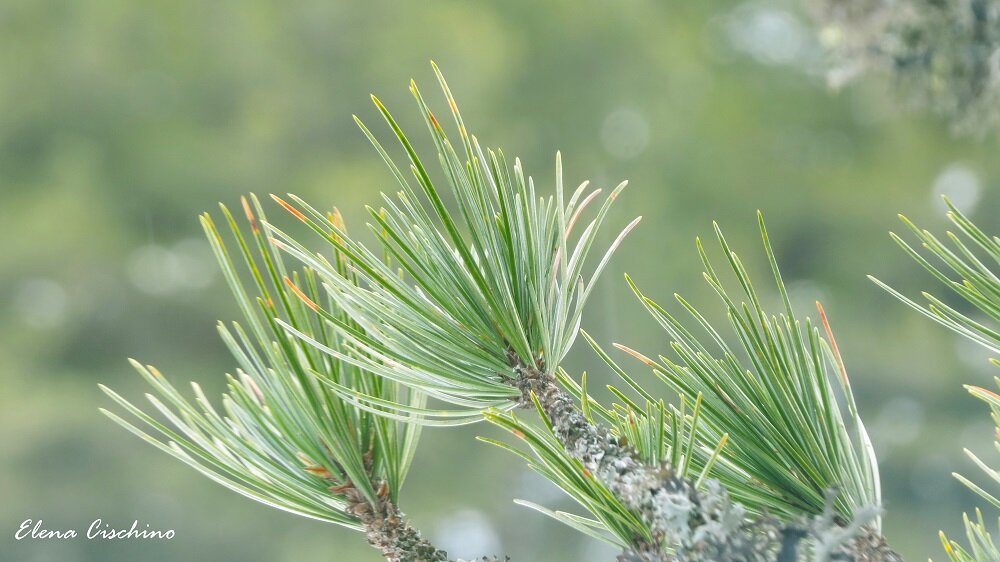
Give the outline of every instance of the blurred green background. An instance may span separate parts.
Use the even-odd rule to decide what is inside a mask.
[[[911,293],[935,285],[887,237],[899,211],[932,228],[944,228],[938,193],[948,193],[990,232],[997,232],[997,142],[954,139],[935,119],[901,110],[884,78],[872,77],[834,94],[825,87],[813,30],[797,2],[589,0],[475,2],[432,0],[419,2],[10,0],[0,3],[0,220],[5,236],[0,262],[0,560],[303,560],[376,561],[360,535],[271,510],[229,493],[130,436],[98,414],[100,381],[135,399],[146,390],[124,360],[129,355],[157,365],[176,382],[197,379],[216,389],[232,363],[215,333],[215,322],[237,314],[202,238],[196,215],[222,201],[234,206],[240,193],[296,192],[319,207],[340,206],[350,224],[363,222],[363,206],[393,182],[350,118],[354,112],[386,135],[367,96],[373,90],[412,128],[417,116],[405,86],[412,75],[440,109],[428,60],[440,62],[478,138],[521,158],[540,186],[551,189],[556,149],[562,150],[570,185],[589,178],[601,186],[632,181],[614,213],[619,225],[638,213],[646,217],[616,257],[583,323],[601,342],[622,341],[649,353],[666,347],[663,338],[621,281],[625,270],[662,303],[675,291],[712,310],[719,310],[702,277],[692,241],[717,219],[766,287],[754,210],[761,209],[803,315],[818,297],[827,307],[881,462],[889,539],[909,559],[942,558],[936,530],[956,532],[975,499],[948,475],[976,470],[959,452],[966,445],[990,455],[991,429],[986,409],[962,390],[961,383],[988,384],[992,374],[982,352],[897,304],[864,277],[871,272]],[[427,431],[402,506],[421,528],[456,557],[501,552],[521,561],[609,561],[615,552],[511,503],[513,496],[568,508],[560,494],[511,457],[473,440],[480,428]],[[85,528],[97,516],[119,527],[138,521],[177,532],[171,541],[13,541],[22,520],[43,518],[47,529]],[[579,343],[568,366],[610,383],[591,351]]]

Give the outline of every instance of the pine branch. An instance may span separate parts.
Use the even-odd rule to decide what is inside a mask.
[[[348,484],[344,492],[347,502],[347,509],[358,517],[364,528],[368,542],[382,553],[388,562],[448,562],[447,552],[436,548],[421,536],[420,532],[413,528],[405,519],[403,514],[389,498],[381,495],[374,504],[370,503],[359,490]]]
[[[347,265],[351,277],[271,224],[265,222],[271,242],[315,271],[331,301],[355,324],[348,323],[319,306],[310,306],[338,335],[343,346],[335,348],[283,321],[286,332],[318,352],[460,408],[454,410],[408,405],[342,384],[318,373],[317,380],[345,401],[368,413],[413,424],[454,425],[487,419],[531,437],[535,446],[544,448],[551,463],[545,473],[585,505],[598,520],[554,514],[584,532],[603,539],[602,529],[610,530],[630,555],[669,561],[675,548],[710,557],[747,552],[776,550],[777,532],[760,531],[771,523],[762,516],[748,524],[744,509],[730,502],[724,488],[699,489],[711,462],[707,459],[685,460],[684,467],[700,464],[704,471],[696,483],[685,480],[684,468],[619,442],[622,436],[591,422],[557,383],[555,371],[576,336],[587,296],[614,249],[636,221],[625,228],[602,258],[588,283],[582,280],[583,263],[600,225],[624,183],[613,192],[570,251],[569,237],[580,213],[597,193],[584,197],[584,183],[564,206],[561,163],[557,158],[556,198],[539,198],[517,162],[511,175],[500,152],[484,154],[474,136],[469,135],[445,81],[437,73],[465,148],[465,159],[460,159],[413,82],[410,89],[426,121],[459,211],[459,221],[444,207],[443,199],[413,147],[383,104],[374,100],[406,154],[419,189],[414,189],[369,130],[360,125],[401,185],[397,199],[384,197],[385,209],[369,209],[375,223],[371,226],[393,266],[347,235],[340,226],[295,196],[274,199],[328,242]],[[533,403],[552,425],[548,435],[523,427],[506,411]],[[835,441],[827,464],[847,460],[858,466],[851,447]],[[678,520],[674,504],[698,507]],[[813,505],[816,513],[824,508],[822,496]],[[809,471],[814,466],[801,463],[791,468]],[[787,448],[791,433],[778,442]],[[840,482],[819,479],[832,486]]]
[[[151,367],[135,366],[167,403],[150,396],[151,404],[178,429],[174,431],[106,388],[105,392],[155,434],[108,413],[116,422],[230,488],[275,507],[364,531],[370,543],[392,562],[445,562],[448,555],[421,537],[397,507],[399,491],[413,457],[421,425],[456,425],[486,418],[524,437],[542,460],[540,471],[574,496],[596,519],[553,513],[555,517],[588,534],[622,546],[621,561],[772,561],[801,557],[800,544],[817,559],[899,560],[877,533],[877,510],[858,501],[878,492],[874,466],[846,440],[819,357],[819,336],[811,331],[808,351],[795,323],[775,265],[774,271],[788,314],[768,325],[735,254],[728,253],[753,306],[744,306],[747,324],[760,320],[764,334],[741,324],[741,335],[768,344],[747,349],[756,366],[778,360],[762,371],[760,384],[789,384],[811,391],[804,400],[821,411],[819,427],[800,413],[794,424],[772,424],[778,457],[768,458],[754,437],[723,457],[723,472],[739,493],[756,502],[748,509],[730,499],[730,490],[709,476],[726,441],[725,426],[742,431],[737,398],[750,410],[775,405],[774,396],[738,397],[723,377],[697,394],[691,416],[685,415],[684,397],[695,394],[678,382],[708,358],[688,353],[686,369],[663,358],[655,372],[682,393],[681,406],[668,409],[615,366],[630,386],[647,400],[645,409],[614,388],[624,404],[603,409],[557,370],[579,331],[584,303],[615,249],[638,219],[621,231],[585,283],[581,272],[599,228],[624,183],[615,189],[573,245],[569,240],[573,227],[597,192],[584,196],[585,183],[564,204],[561,162],[557,157],[556,198],[539,198],[517,162],[511,175],[500,152],[484,154],[466,128],[444,79],[438,74],[466,151],[461,160],[413,83],[410,88],[427,123],[463,220],[455,220],[409,141],[380,101],[374,101],[404,149],[420,189],[415,191],[364,125],[360,126],[399,180],[402,191],[372,215],[383,251],[379,257],[349,236],[337,212],[323,214],[294,196],[274,200],[332,245],[332,258],[310,251],[266,219],[256,199],[244,206],[253,236],[249,245],[226,208],[222,208],[259,295],[250,297],[210,217],[202,217],[207,235],[249,326],[221,331],[240,367],[223,401],[225,416],[217,413],[196,385],[192,404]],[[704,349],[653,302],[643,301],[674,337],[676,350]],[[523,425],[510,411],[518,406],[537,408],[547,429]],[[795,492],[825,493],[843,483],[846,509],[836,509],[833,495],[821,503]],[[840,357],[830,337],[851,411],[863,437]],[[281,254],[294,256],[305,269],[289,272]],[[427,408],[427,397],[450,403],[460,409]],[[791,473],[792,481],[762,477],[775,469]],[[736,313],[707,263],[710,281]],[[784,509],[782,520],[766,513],[771,504]],[[799,429],[807,439],[822,433],[822,443],[799,442]],[[703,395],[707,428],[699,429]],[[719,444],[714,449],[701,445],[706,435]],[[737,364],[730,354],[715,367]],[[794,487],[801,476],[811,486]],[[748,492],[758,483],[766,493]],[[792,494],[779,495],[790,481]]]
[[[396,505],[419,435],[419,426],[401,424],[357,409],[318,383],[314,372],[350,388],[419,407],[427,400],[423,395],[387,382],[345,361],[334,360],[290,336],[276,319],[336,349],[343,344],[313,312],[321,300],[314,272],[308,268],[297,272],[287,269],[276,246],[268,242],[259,225],[266,219],[257,199],[242,200],[252,236],[248,241],[225,206],[221,207],[252,283],[248,289],[212,219],[206,214],[201,218],[207,237],[244,316],[245,325],[220,326],[221,335],[239,365],[236,376],[228,376],[230,392],[222,397],[223,413],[218,412],[196,383],[192,383],[195,401],[188,400],[155,368],[131,362],[159,396],[146,395],[153,407],[170,425],[159,421],[102,384],[101,389],[134,418],[138,424],[102,409],[108,417],[138,436],[228,488],[260,502],[293,513],[363,531],[371,544],[392,562],[446,562],[447,555],[427,542],[406,521]],[[331,314],[347,325],[353,325],[343,312],[332,308]]]
[[[837,488],[839,512],[847,518],[857,510],[881,503],[878,469],[865,428],[856,406],[845,367],[821,306],[819,312],[827,340],[808,318],[800,320],[794,313],[761,217],[757,214],[761,236],[781,305],[780,315],[767,312],[746,268],[715,224],[717,241],[737,281],[738,290],[731,293],[699,240],[695,241],[705,269],[705,279],[721,301],[739,346],[731,346],[706,317],[679,295],[674,296],[700,333],[688,328],[682,320],[644,294],[628,279],[637,297],[669,337],[671,356],[659,355],[656,360],[619,343],[615,346],[650,368],[655,378],[682,396],[703,395],[704,439],[714,443],[725,432],[732,437],[716,473],[735,497],[759,514],[763,510],[785,519],[801,515],[818,515],[826,506],[826,491]],[[591,340],[592,346],[629,388],[649,400],[652,394],[629,375]],[[838,400],[834,384],[840,389],[843,400]]]
[[[683,548],[702,552],[700,560],[738,560],[737,553],[768,552],[776,539],[775,530],[766,525],[746,527],[743,507],[731,504],[725,491],[719,485],[712,485],[708,493],[697,491],[692,483],[678,476],[668,463],[647,464],[639,458],[636,450],[602,426],[593,424],[578,410],[572,397],[558,385],[554,376],[527,369],[520,372],[523,392],[530,392],[537,400],[555,436],[567,452],[582,463],[584,469],[604,484],[613,495],[642,519],[652,533],[652,540],[637,537],[621,554],[619,561],[661,561],[674,560],[673,550]]]
[[[769,515],[750,516],[742,506],[731,501],[728,492],[717,480],[704,478],[706,470],[696,479],[668,461],[649,463],[638,450],[630,446],[623,437],[588,419],[551,375],[528,372],[524,378],[530,380],[529,399],[539,409],[546,427],[544,431],[521,421],[510,413],[488,413],[487,418],[528,443],[543,467],[535,469],[569,493],[599,519],[586,525],[602,524],[618,537],[610,542],[623,548],[619,562],[727,561],[732,562],[784,562],[840,560],[902,562],[902,558],[891,549],[873,526],[880,512],[874,507],[858,510],[848,521],[838,516],[834,506],[835,494],[828,493],[823,513],[811,518],[801,516],[784,523]],[[609,508],[604,494],[611,494],[626,512],[638,516],[635,520],[601,511]],[[582,520],[528,505],[581,530]],[[682,444],[675,438],[672,445],[660,448],[668,457]],[[510,446],[487,439],[481,439],[517,453]],[[578,463],[559,461],[563,454]],[[697,428],[691,427],[689,434],[694,436]]]
[[[274,199],[342,255],[357,283],[344,277],[322,254],[310,250],[272,224],[265,225],[274,243],[317,272],[327,294],[362,330],[324,316],[342,339],[348,353],[331,348],[288,325],[289,332],[316,349],[450,405],[452,409],[416,407],[389,400],[320,377],[321,383],[360,408],[395,419],[428,425],[455,425],[479,421],[487,408],[513,408],[519,393],[512,379],[511,358],[544,371],[556,368],[576,339],[585,304],[614,251],[639,219],[627,224],[584,280],[587,259],[610,209],[626,182],[614,188],[578,236],[573,231],[602,190],[587,191],[587,181],[565,198],[561,157],[556,157],[555,196],[541,197],[517,159],[511,169],[501,151],[483,150],[475,136],[469,133],[446,81],[433,66],[460,136],[457,152],[413,81],[409,87],[434,143],[448,189],[443,191],[431,179],[427,168],[387,108],[374,96],[374,103],[401,146],[414,180],[409,180],[383,146],[360,120],[356,120],[400,185],[395,197],[383,194],[383,209],[368,208],[381,251],[373,252],[304,201],[291,195]],[[459,210],[453,213],[445,205],[445,199],[454,199]]]
[[[900,293],[876,278],[869,276],[871,280],[908,306],[960,335],[985,347],[992,352],[1000,354],[1000,270],[996,269],[1000,261],[1000,237],[987,234],[957,209],[947,197],[942,197],[949,209],[947,216],[959,233],[946,232],[946,241],[941,240],[930,232],[917,226],[901,214],[901,220],[921,244],[916,249],[895,233],[889,234],[901,248],[942,284],[973,307],[979,316],[960,311],[927,292],[921,293],[928,304],[922,305]],[[924,257],[925,252],[931,259]]]
[[[947,217],[956,227],[961,236],[946,232],[951,247],[947,246],[930,232],[919,228],[902,214],[900,218],[921,243],[922,252],[915,249],[895,233],[889,233],[901,248],[934,277],[973,307],[981,317],[975,319],[971,314],[960,311],[927,292],[922,293],[928,304],[924,307],[874,277],[870,279],[906,305],[960,335],[985,347],[994,353],[1000,353],[1000,274],[995,269],[1000,260],[1000,237],[988,235],[944,197],[948,210]],[[966,513],[964,523],[971,552],[939,533],[942,544],[951,562],[968,562],[1000,559],[1000,552],[986,528],[981,512],[977,509],[977,519],[972,521]],[[990,405],[997,436],[995,448],[1000,451],[1000,395],[983,388],[967,385],[966,389],[974,396]],[[961,483],[996,507],[1000,507],[1000,499],[962,475],[952,473]],[[992,468],[966,448],[965,454],[993,480],[994,485],[1000,482],[1000,472]],[[1000,366],[1000,359],[990,358],[992,365]],[[934,262],[924,257],[924,253],[929,253]],[[995,383],[1000,387],[1000,377],[995,377]]]
[[[716,226],[719,240],[750,303],[737,306],[724,287],[699,242],[698,247],[706,268],[706,279],[723,300],[751,365],[741,368],[737,355],[695,309],[677,297],[724,352],[718,359],[674,317],[631,285],[645,305],[670,335],[679,363],[662,356],[658,362],[624,346],[617,346],[653,368],[654,374],[682,396],[706,396],[703,407],[695,411],[706,422],[698,427],[704,440],[712,442],[736,436],[721,456],[721,467],[714,471],[723,477],[728,493],[735,493],[762,517],[761,526],[773,512],[787,521],[826,514],[832,501],[838,501],[838,522],[866,519],[863,514],[872,513],[871,527],[851,541],[851,548],[874,559],[899,559],[880,538],[877,506],[879,494],[877,468],[851,392],[844,366],[822,307],[820,313],[830,346],[808,324],[805,337],[799,330],[761,219],[761,235],[786,311],[769,321],[744,267]],[[600,432],[591,434],[587,448],[578,446],[588,420],[572,413],[572,401],[559,398],[560,389],[554,386],[537,393],[557,435],[563,439],[571,453],[590,450],[594,443],[607,445]],[[651,403],[653,395],[626,373],[587,336],[592,346],[633,391]],[[853,439],[833,395],[831,379],[839,380],[855,427]],[[687,446],[683,462],[707,465],[719,455],[717,450]],[[631,403],[620,390],[611,390],[629,406],[629,415],[645,410]],[[574,392],[582,404],[591,404],[582,387]],[[644,497],[645,504],[631,506],[642,511],[651,503]],[[834,499],[828,495],[833,488],[840,492]],[[612,446],[606,453],[619,453]],[[647,410],[647,420],[656,412]]]

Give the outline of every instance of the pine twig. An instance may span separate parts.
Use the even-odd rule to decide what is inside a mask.
[[[386,485],[379,485],[378,501],[372,505],[352,484],[348,483],[336,490],[346,495],[347,509],[358,517],[362,524],[369,544],[381,552],[388,562],[465,562],[460,559],[454,560],[449,558],[447,552],[434,546],[430,541],[422,537],[420,531],[411,525],[403,513],[388,496]],[[501,562],[500,558],[484,556],[472,562]],[[510,557],[505,557],[502,561],[509,561]]]
[[[714,558],[718,555],[770,550],[778,538],[773,530],[756,529],[755,537],[744,532],[744,510],[728,501],[728,496],[720,486],[713,486],[708,494],[697,491],[691,483],[675,476],[671,468],[664,464],[653,466],[641,462],[632,449],[604,427],[592,423],[578,410],[572,397],[559,386],[554,376],[529,366],[520,366],[518,384],[523,396],[521,401],[531,405],[530,395],[534,394],[553,426],[553,431],[568,452],[583,463],[584,467],[608,486],[611,492],[639,514],[656,535],[653,545],[639,538],[618,557],[620,562],[665,562],[676,559],[663,547],[688,544],[713,556],[701,560],[724,560],[737,558]]]
[[[347,509],[358,517],[364,527],[364,531],[369,543],[380,552],[390,562],[448,562],[447,552],[437,548],[421,536],[420,532],[409,524],[404,515],[386,494],[380,493],[375,504],[371,504],[358,489],[348,483],[342,489],[347,501]],[[379,491],[388,490],[386,486],[381,486]]]
[[[855,515],[854,521],[842,522],[835,514],[832,494],[828,498],[828,510],[811,521],[784,524],[766,514],[750,519],[742,506],[731,501],[726,490],[717,480],[707,480],[703,490],[698,489],[688,480],[677,477],[668,464],[652,465],[642,462],[633,449],[603,426],[590,422],[577,407],[574,398],[560,386],[552,374],[520,363],[515,366],[522,405],[529,407],[536,399],[551,423],[553,432],[568,453],[581,462],[588,471],[603,482],[613,494],[642,517],[656,535],[653,543],[637,537],[618,557],[618,562],[720,562],[797,562],[801,554],[797,547],[807,537],[816,549],[815,561],[850,560],[857,562],[904,562],[869,524],[879,515],[876,507]]]

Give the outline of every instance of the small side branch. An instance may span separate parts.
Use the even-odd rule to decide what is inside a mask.
[[[364,526],[368,542],[382,553],[389,562],[448,562],[447,553],[435,547],[421,536],[420,532],[409,524],[400,510],[386,495],[380,494],[377,502],[373,505],[352,485],[344,491],[348,505],[348,510],[357,516]]]
[[[381,552],[388,562],[465,562],[461,559],[455,560],[450,559],[446,551],[437,548],[421,535],[420,531],[410,525],[405,516],[393,502],[384,493],[380,493],[377,502],[373,505],[353,486],[349,484],[341,487],[348,503],[348,510],[357,516],[364,526],[366,536],[370,544]],[[502,559],[485,556],[470,562],[509,562],[509,556]],[[380,492],[386,489],[381,487]]]

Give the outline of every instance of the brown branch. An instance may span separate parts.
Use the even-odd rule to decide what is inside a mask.
[[[389,499],[386,486],[380,485],[376,504],[371,504],[358,489],[349,483],[338,487],[346,498],[349,512],[357,516],[363,525],[369,544],[378,549],[388,562],[463,562],[463,560],[450,560],[446,551],[437,548],[426,539],[422,538],[421,533],[409,524],[404,515],[394,503]],[[480,562],[502,562],[499,558],[483,556]],[[509,557],[505,557],[503,561],[510,561]]]
[[[388,481],[372,479],[372,487],[375,491],[375,503],[370,501],[349,478],[341,480],[326,468],[315,463],[307,456],[301,453],[297,456],[303,462],[305,471],[333,484],[328,488],[330,492],[343,497],[346,504],[346,512],[355,516],[362,525],[368,542],[390,562],[464,562],[449,559],[446,551],[437,548],[407,521],[406,517],[390,497]],[[371,476],[373,459],[370,451],[363,456],[366,472]],[[497,558],[483,556],[480,562],[502,562]],[[338,464],[337,469],[344,473]]]
[[[428,541],[422,538],[420,532],[410,525],[401,511],[390,499],[387,494],[381,493],[377,496],[377,501],[373,504],[355,487],[349,483],[341,486],[347,502],[347,510],[358,518],[363,525],[369,544],[378,549],[389,562],[448,562],[447,553],[435,547]]]

